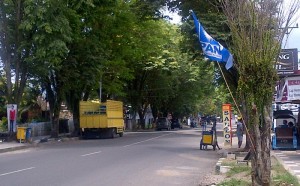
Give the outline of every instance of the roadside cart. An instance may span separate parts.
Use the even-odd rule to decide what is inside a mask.
[[[200,150],[208,149],[207,148],[207,146],[210,145],[214,148],[212,149],[215,150],[217,145],[216,134],[216,128],[215,123],[211,130],[207,131],[206,129],[206,125],[202,125],[202,139],[200,141]]]

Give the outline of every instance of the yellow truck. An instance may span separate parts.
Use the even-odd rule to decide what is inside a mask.
[[[117,133],[121,137],[123,136],[124,128],[123,102],[118,101],[108,100],[102,103],[90,101],[80,101],[79,112],[80,110],[80,128],[81,136],[86,137],[93,135],[99,137],[107,137],[114,138]]]

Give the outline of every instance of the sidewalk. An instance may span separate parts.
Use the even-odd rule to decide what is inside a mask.
[[[300,150],[271,150],[271,156],[274,156],[278,161],[288,172],[297,177],[297,178],[300,184]],[[242,152],[242,149],[244,148],[239,149],[238,146],[237,137],[234,136],[232,139],[232,146],[225,146],[224,148],[222,137],[218,137],[219,145],[222,149],[217,152],[221,155],[223,156],[221,157],[226,157],[228,153],[235,152]],[[245,137],[244,135],[244,139],[242,147],[244,147],[245,143]]]
[[[21,150],[24,149],[38,146],[40,144],[45,143],[49,143],[62,141],[77,140],[80,138],[78,137],[69,137],[68,138],[69,134],[60,134],[58,138],[54,139],[55,138],[50,138],[50,135],[46,136],[42,136],[32,137],[30,141],[32,142],[24,142],[20,143],[20,142],[16,140],[8,141],[3,141],[5,142],[0,141],[0,153],[8,152],[17,150]]]
[[[19,150],[27,148],[31,146],[31,144],[25,143],[19,143],[15,141],[11,141],[13,142],[0,142],[0,153],[2,153],[12,151]]]

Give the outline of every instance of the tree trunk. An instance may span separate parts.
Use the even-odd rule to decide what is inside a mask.
[[[72,134],[72,136],[78,136],[80,131],[78,130],[80,130],[79,119],[80,115],[79,117],[79,100],[76,100],[75,98],[75,104],[72,106],[74,107],[73,110],[73,116],[74,130]]]
[[[268,116],[267,109],[264,109],[264,114],[262,120],[259,119],[259,115],[256,110],[254,111],[252,116],[253,120],[252,130],[253,134],[254,146],[255,147],[251,146],[252,164],[252,185],[255,186],[268,186],[272,183],[270,183],[271,177],[271,170],[270,147],[270,140],[271,136],[270,129],[270,121],[271,120],[266,117]]]
[[[58,138],[59,134],[59,111],[56,107],[56,109],[54,109],[54,113],[52,117],[51,128],[51,138]]]
[[[247,151],[251,148],[251,143],[250,139],[251,141],[249,134],[251,132],[249,126],[250,128],[249,121],[249,115],[247,111],[247,107],[246,98],[245,100],[246,95],[243,93],[241,96],[240,103],[241,101],[241,107],[242,105],[240,112],[241,110],[241,112],[243,119],[245,131],[244,134],[245,132],[246,140],[244,150]]]
[[[145,129],[145,124],[144,113],[142,109],[139,109],[139,111],[140,123],[139,123],[142,129]]]
[[[50,76],[45,79],[44,85],[46,89],[48,99],[50,108],[51,128],[51,138],[57,138],[59,133],[59,114],[61,109],[62,97],[64,93],[63,90],[63,83],[59,80],[60,77],[57,72],[56,74],[54,71],[49,71]]]

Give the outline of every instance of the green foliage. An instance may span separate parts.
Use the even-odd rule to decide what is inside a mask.
[[[275,186],[288,185],[298,186],[300,185],[298,179],[294,176],[293,176],[288,172],[283,172],[285,173],[276,176],[271,179],[273,179],[273,183]]]
[[[280,163],[276,161],[276,164],[275,162],[273,166],[272,164],[272,170],[274,170],[273,174],[272,175],[272,185],[278,186],[283,185],[289,185],[300,186],[298,179],[294,176],[289,173]]]
[[[219,184],[216,185],[221,186],[238,186],[236,185],[241,186],[251,186],[251,183],[244,180],[238,179],[233,179],[235,178],[231,179],[227,181],[225,181]]]
[[[0,125],[0,131],[7,131],[8,129],[8,119],[6,117],[2,117]]]
[[[126,100],[140,108],[149,103],[157,109],[166,112],[171,111],[183,115],[199,111],[207,113],[215,112],[216,106],[214,82],[214,68],[212,63],[204,61],[199,52],[194,50],[194,46],[200,46],[195,36],[191,43],[188,37],[183,37],[179,27],[162,20],[159,11],[165,1],[158,0],[144,1],[114,1],[110,0],[100,1],[73,1],[49,0],[36,2],[28,0],[22,6],[23,16],[19,26],[24,38],[20,44],[20,51],[24,51],[24,64],[31,65],[28,71],[24,73],[29,81],[26,85],[21,103],[19,108],[21,109],[35,102],[35,96],[47,88],[47,98],[50,102],[51,108],[66,98],[70,108],[75,108],[82,96],[93,98],[98,97],[100,78],[102,83],[103,100],[110,98]],[[212,20],[219,16],[215,10],[209,9],[210,16],[203,16],[207,26],[215,22]],[[14,4],[10,0],[6,7],[8,12],[14,11]],[[216,28],[213,34],[225,38]],[[191,22],[189,29],[190,33],[195,33]]]

